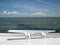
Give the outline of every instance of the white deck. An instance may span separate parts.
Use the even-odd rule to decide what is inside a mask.
[[[44,37],[44,38],[36,38],[36,39],[30,39],[30,38],[26,38],[25,35],[23,33],[22,34],[15,34],[15,33],[13,33],[11,34],[11,33],[0,33],[0,45],[60,45],[60,33],[49,33],[47,34],[47,37]],[[20,38],[23,38],[23,39],[20,39]],[[33,35],[34,36],[34,35]],[[48,37],[48,38],[47,38]]]
[[[44,38],[42,39],[35,39],[27,40],[29,39],[23,40],[16,40],[4,41],[0,41],[0,45],[60,45],[60,38]]]
[[[26,31],[24,30],[22,31],[20,30],[20,31],[18,30],[16,31],[16,30],[9,30],[8,32],[13,32],[13,33],[0,33],[0,45],[60,45],[60,33],[48,33],[48,32],[52,32],[52,31]],[[53,31],[54,32],[54,31]]]

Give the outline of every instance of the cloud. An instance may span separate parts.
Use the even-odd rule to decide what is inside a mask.
[[[25,17],[29,17],[29,16],[33,17],[38,16],[36,17],[41,16],[47,16],[44,12],[40,12],[30,13],[31,14],[27,13],[22,13],[15,11],[10,11],[12,12],[8,11],[3,11],[3,14],[6,15],[17,15]]]
[[[3,11],[3,14],[7,14],[7,11]]]
[[[30,15],[34,16],[47,16],[46,13],[42,12],[37,12]]]
[[[60,17],[60,15],[55,13],[48,13],[40,11],[40,12],[28,13],[23,13],[15,11],[2,11],[4,12],[0,12],[0,17]]]
[[[16,15],[20,15],[22,13],[15,11],[11,11],[13,12],[7,11],[3,11],[3,14],[10,15],[15,14]]]
[[[39,1],[48,5],[52,7],[55,7],[60,8],[60,6],[58,6],[54,4],[47,2],[43,0],[36,0]]]

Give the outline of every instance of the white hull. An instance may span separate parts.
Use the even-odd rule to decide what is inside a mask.
[[[60,38],[46,38],[44,39],[31,39],[30,41],[26,39],[27,40],[15,40],[11,41],[13,40],[9,41],[0,41],[0,45],[60,45]]]

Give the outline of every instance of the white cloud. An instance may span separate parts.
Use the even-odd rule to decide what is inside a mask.
[[[22,13],[15,11],[9,12],[11,11],[3,11],[3,14],[6,15],[17,15],[27,17],[36,17],[37,15],[37,17],[41,16],[42,17],[43,16],[47,16],[44,12],[40,12],[30,13],[31,14],[27,13]]]
[[[34,16],[48,16],[43,12],[37,12],[30,15]]]
[[[4,12],[0,12],[0,17],[60,17],[60,14],[59,16],[60,12],[59,14],[53,13],[46,13],[41,11],[32,13],[23,13],[15,11],[2,11]]]
[[[8,11],[3,11],[3,14],[6,14],[7,12]]]
[[[46,4],[52,7],[55,7],[60,8],[60,6],[57,5],[52,3],[47,2],[44,0],[36,0],[38,1]]]
[[[15,11],[10,12],[12,11],[3,11],[3,14],[10,15],[15,14],[16,15],[20,15],[22,13]]]

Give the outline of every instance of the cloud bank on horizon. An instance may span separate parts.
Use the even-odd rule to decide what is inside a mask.
[[[60,17],[60,0],[0,0],[0,17]]]

